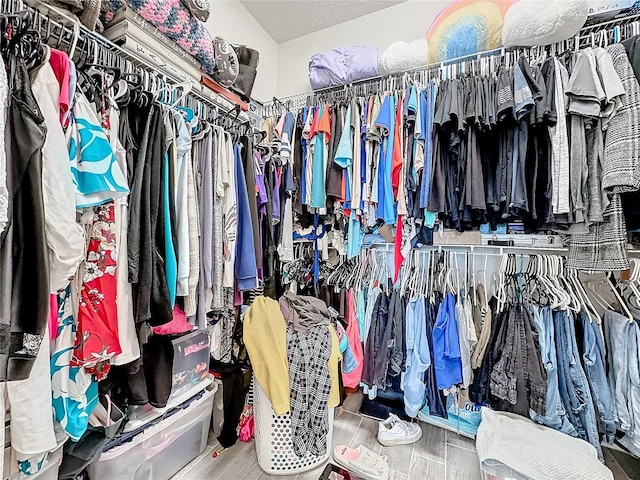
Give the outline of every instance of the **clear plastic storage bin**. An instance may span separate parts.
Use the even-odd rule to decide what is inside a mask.
[[[312,469],[322,464],[328,459],[332,449],[332,440],[334,413],[334,409],[329,409],[329,428],[327,436],[327,451],[325,455],[319,456],[308,454],[303,457],[298,457],[293,450],[290,416],[288,412],[280,416],[276,416],[271,404],[258,382],[254,380],[254,405],[255,439],[256,452],[259,465],[266,473],[279,476],[298,474]]]
[[[205,390],[202,397],[191,402],[189,406],[136,435],[130,442],[116,447],[103,453],[98,461],[89,467],[89,472],[91,480],[112,480],[119,479],[142,480],[168,480],[205,450],[207,443],[215,391]]]

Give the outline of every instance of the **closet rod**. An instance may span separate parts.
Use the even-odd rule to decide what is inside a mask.
[[[310,100],[316,95],[337,92],[348,89],[354,86],[360,86],[393,79],[399,79],[408,74],[423,73],[468,61],[472,61],[487,57],[502,55],[507,52],[530,51],[537,49],[565,45],[571,45],[577,42],[581,45],[587,45],[592,39],[592,34],[608,30],[612,27],[627,25],[640,20],[640,11],[629,15],[607,21],[582,27],[577,35],[564,41],[544,46],[501,48],[466,55],[391,74],[387,76],[375,76],[353,82],[347,85],[325,88],[305,93],[300,93],[277,99],[284,103],[305,100]],[[273,102],[265,102],[264,107],[268,109],[273,107]]]
[[[167,85],[172,87],[177,84],[183,84],[186,80],[165,70],[158,72],[158,65],[153,65],[141,56],[126,50],[98,34],[88,29],[76,19],[72,18],[65,12],[51,5],[46,4],[39,0],[31,0],[26,5],[20,0],[2,0],[3,11],[15,13],[26,10],[33,14],[37,12],[41,15],[48,18],[52,24],[64,30],[76,42],[82,42],[83,46],[89,41],[95,42],[102,52],[108,52],[115,54],[132,63],[135,67],[163,83],[170,81]],[[213,92],[210,92],[195,79],[191,77],[186,78],[192,85],[192,89],[187,96],[202,103],[215,111],[227,112],[233,109],[235,105]],[[239,115],[244,120],[248,120],[248,115]]]

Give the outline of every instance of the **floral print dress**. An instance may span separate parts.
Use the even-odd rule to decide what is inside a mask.
[[[93,208],[93,220],[84,271],[83,284],[81,288],[76,343],[75,361],[83,365],[90,371],[99,376],[107,373],[106,363],[112,357],[121,353],[118,335],[118,324],[116,299],[117,291],[117,279],[116,275],[117,259],[116,231],[114,201]]]

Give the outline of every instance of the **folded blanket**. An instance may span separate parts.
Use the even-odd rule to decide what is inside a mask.
[[[216,64],[212,37],[203,23],[193,17],[180,0],[107,0],[107,11],[105,15],[105,22],[110,21],[117,10],[121,8],[125,3],[137,13],[200,62],[204,71],[209,74],[213,74]]]
[[[482,411],[482,420],[476,436],[476,447],[482,470],[487,473],[503,478],[509,478],[521,480],[535,479],[556,480],[614,480],[611,471],[598,460],[596,449],[587,442],[535,423],[528,419],[511,413],[493,411],[483,406]]]

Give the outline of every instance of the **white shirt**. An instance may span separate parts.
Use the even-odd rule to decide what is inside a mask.
[[[32,82],[32,91],[44,118],[47,132],[42,150],[42,178],[45,220],[45,231],[50,263],[50,293],[55,293],[68,285],[70,278],[74,276],[85,253],[84,229],[76,222],[76,205],[70,160],[65,137],[60,123],[59,104],[60,87],[54,72],[47,59],[41,66]]]

